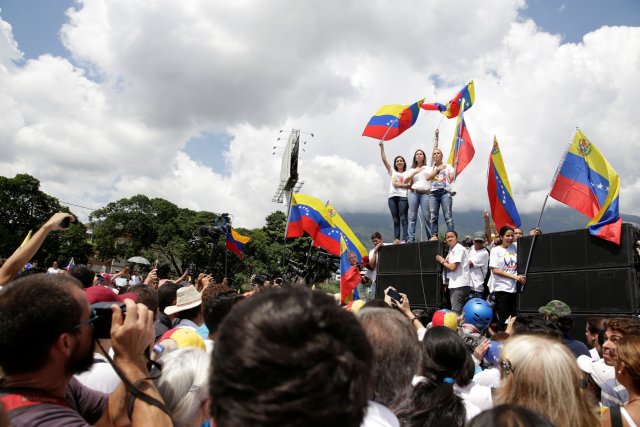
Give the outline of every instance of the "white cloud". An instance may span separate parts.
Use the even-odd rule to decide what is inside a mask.
[[[66,201],[94,207],[139,193],[162,197],[186,207],[233,213],[237,226],[260,226],[268,213],[282,207],[270,202],[278,183],[280,163],[272,154],[279,129],[301,128],[316,135],[308,140],[299,166],[304,192],[329,200],[339,212],[386,212],[387,176],[379,158],[378,142],[360,135],[368,119],[382,104],[411,103],[422,97],[432,101],[447,101],[469,79],[476,81],[476,105],[465,115],[476,149],[476,158],[459,179],[454,210],[484,209],[487,156],[495,133],[500,143],[520,211],[539,211],[555,168],[575,126],[579,125],[622,175],[621,211],[637,213],[640,203],[633,190],[640,185],[638,168],[640,127],[632,116],[640,88],[635,75],[640,66],[640,27],[604,27],[586,35],[582,44],[565,44],[518,15],[525,1],[453,2],[418,1],[402,3],[344,1],[313,4],[291,0],[215,2],[190,2],[111,0],[84,0],[71,10],[60,34],[74,61],[47,55],[23,63],[8,23],[0,19],[0,114],[3,118],[0,140],[3,150],[0,166],[3,176],[25,171],[41,179],[44,190]],[[234,137],[224,155],[229,174],[221,175],[183,153],[188,138],[203,132],[226,132]],[[416,148],[430,149],[440,114],[423,111],[415,127],[386,144],[389,158],[401,153],[409,162]],[[456,120],[444,120],[440,126],[441,146],[447,154]],[[435,86],[432,74],[445,84]]]

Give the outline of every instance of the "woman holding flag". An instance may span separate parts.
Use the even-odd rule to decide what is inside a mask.
[[[379,142],[382,161],[388,173],[391,177],[388,199],[388,205],[392,216],[394,228],[394,239],[397,240],[407,241],[408,235],[408,222],[407,218],[408,210],[407,190],[408,186],[406,183],[404,175],[406,175],[406,160],[401,156],[396,156],[393,163],[393,170],[387,160],[384,148],[384,139]]]
[[[454,177],[454,168],[449,164],[443,163],[443,152],[436,148],[432,152],[433,165],[432,170],[426,174],[426,179],[431,181],[430,193],[428,198],[429,214],[429,221],[431,228],[432,240],[438,240],[438,220],[440,207],[442,207],[443,214],[447,227],[447,232],[454,231],[454,224],[452,216],[452,206],[451,183]]]

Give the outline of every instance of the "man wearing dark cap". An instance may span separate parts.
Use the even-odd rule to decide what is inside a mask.
[[[473,246],[469,248],[469,254],[468,261],[470,277],[470,285],[472,289],[470,294],[470,298],[483,298],[485,278],[488,272],[489,257],[490,253],[488,249],[485,246],[485,234],[480,231],[473,234]]]
[[[583,342],[574,339],[571,335],[571,329],[573,326],[573,320],[570,307],[564,302],[557,300],[552,300],[546,305],[539,308],[539,312],[547,319],[557,325],[562,332],[563,336],[562,340],[563,344],[569,348],[577,358],[581,355],[591,356],[587,347]]]

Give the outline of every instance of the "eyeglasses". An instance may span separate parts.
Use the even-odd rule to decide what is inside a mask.
[[[92,308],[91,311],[91,316],[89,319],[82,321],[78,324],[73,326],[68,330],[71,331],[79,329],[85,324],[89,324],[93,326],[92,323],[96,321],[98,317],[96,310]]]

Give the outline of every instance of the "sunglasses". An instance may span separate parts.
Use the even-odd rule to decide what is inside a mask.
[[[72,326],[69,330],[70,331],[76,330],[81,328],[84,324],[89,324],[93,326],[93,322],[95,322],[98,318],[98,316],[96,310],[92,308],[91,311],[91,316],[89,319],[82,321],[76,325]]]

